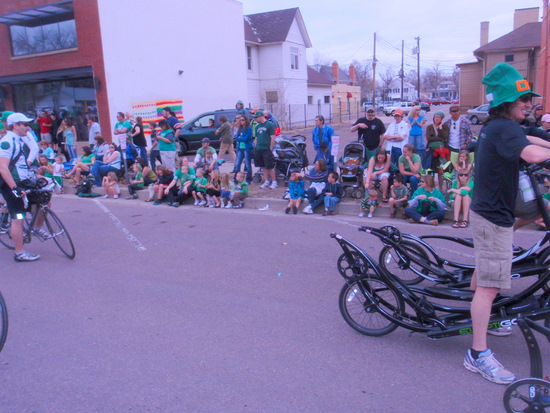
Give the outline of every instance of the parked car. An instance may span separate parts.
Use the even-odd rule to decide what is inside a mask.
[[[413,102],[394,102],[393,104],[387,107],[384,107],[383,111],[386,116],[393,116],[396,109],[400,109],[402,110],[404,115],[407,115],[410,111],[414,105]]]
[[[421,108],[421,110],[423,110],[427,112],[431,111],[430,110],[430,104],[429,104],[426,102],[420,102],[419,105]]]
[[[223,109],[204,113],[190,120],[183,125],[179,138],[179,155],[183,156],[189,151],[195,151],[201,147],[201,140],[207,136],[210,140],[210,145],[218,150],[220,143],[220,135],[216,135],[215,132],[221,124],[219,118],[224,114],[231,123],[235,118],[237,113],[236,109]],[[277,119],[271,112],[267,111],[269,120],[273,122],[277,129],[279,125]],[[210,127],[210,120],[214,119],[214,127]]]
[[[434,99],[432,102],[433,105],[438,106],[436,105],[450,104],[450,101],[447,100],[442,98],[436,98],[438,99]]]
[[[472,124],[476,125],[477,124],[484,120],[488,115],[488,113],[490,106],[489,104],[484,104],[472,109],[467,110],[466,118],[470,120]]]

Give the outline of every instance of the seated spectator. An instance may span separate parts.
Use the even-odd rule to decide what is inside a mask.
[[[466,169],[469,175],[470,174],[471,174],[473,168],[473,164],[470,161],[470,154],[468,150],[461,150],[458,155],[458,159],[453,165],[455,171],[458,171],[462,169]]]
[[[115,172],[108,172],[106,176],[104,176],[102,181],[102,185],[105,191],[103,198],[113,198],[117,199],[120,193],[120,189],[118,184],[118,180],[117,176]]]
[[[218,160],[217,154],[215,149],[210,146],[210,139],[206,137],[201,140],[202,147],[198,149],[195,157],[193,167],[196,168],[200,167],[204,164],[205,152],[210,151],[214,160]],[[212,165],[212,171],[214,168]]]
[[[161,204],[164,197],[164,191],[169,185],[172,182],[174,174],[167,167],[163,165],[157,165],[156,170],[157,180],[153,187],[153,193],[157,195],[157,200],[155,200],[154,205],[158,205]],[[145,201],[148,202],[153,201],[153,198],[149,198]]]
[[[144,159],[139,156],[136,160],[140,165],[142,169],[142,174],[144,178],[144,184],[148,189],[148,198],[144,201],[149,202],[150,200],[154,200],[154,193],[153,186],[156,182],[158,178],[156,174],[154,169],[146,163]]]
[[[328,179],[329,172],[324,159],[318,159],[315,163],[314,167],[310,169],[309,173],[304,178],[310,182],[310,185],[307,191],[307,196],[309,203],[303,210],[303,213],[308,214],[313,214],[316,207],[322,204],[324,200],[323,191]]]
[[[109,151],[109,144],[106,142],[104,140],[101,136],[96,136],[94,139],[96,143],[95,143],[93,152],[96,156],[96,160],[101,161],[103,161],[104,154]]]
[[[192,189],[191,186],[195,177],[190,174],[188,165],[182,163],[181,167],[176,172],[172,181],[164,190],[165,195],[167,195],[168,205],[176,208],[186,200],[191,194]]]
[[[211,172],[209,182],[207,185],[207,192],[206,192],[208,204],[209,207],[214,208],[214,207],[218,208],[220,207],[221,185],[220,173],[218,169]]]
[[[199,166],[197,167],[203,168],[205,171],[205,176],[208,177],[211,172],[220,168],[217,160],[213,158],[213,154],[209,151],[205,151],[204,156],[201,162],[199,162]]]
[[[121,168],[121,156],[115,144],[111,143],[108,151],[104,153],[103,157],[103,161],[97,160],[94,163],[91,169],[91,173],[95,179],[95,185],[99,187],[102,183],[101,178],[109,172],[119,172]]]
[[[379,205],[378,196],[378,192],[373,189],[366,191],[364,200],[362,202],[360,208],[360,212],[359,217],[364,217],[366,211],[368,213],[368,218],[372,218],[374,212]]]
[[[410,218],[411,223],[415,222],[433,225],[437,226],[444,218],[445,214],[445,199],[443,195],[435,186],[434,178],[430,175],[426,175],[421,178],[420,183],[420,187],[413,194],[412,198],[409,203],[409,207],[405,209],[405,215]]]
[[[194,206],[206,206],[206,189],[208,182],[206,177],[204,176],[205,172],[203,168],[199,167],[196,171],[196,177],[193,184],[194,188],[192,195],[195,200]]]
[[[323,141],[319,144],[319,148],[317,151],[316,156],[314,160],[314,164],[318,159],[324,159],[326,163],[328,171],[330,172],[334,171],[334,157],[329,150],[329,146],[328,142],[324,141]]]
[[[546,114],[542,116],[540,129],[544,130],[546,132],[550,132],[550,114]]]
[[[285,212],[287,214],[292,210],[293,214],[297,214],[299,208],[302,200],[305,194],[305,187],[304,182],[300,173],[299,172],[295,172],[291,174],[289,182],[289,202]]]
[[[40,148],[41,154],[45,155],[48,159],[48,160],[52,161],[54,160],[56,155],[55,151],[51,148],[51,143],[50,143],[46,141],[41,141],[40,144]]]
[[[388,153],[383,149],[379,149],[376,154],[376,156],[372,156],[368,162],[368,165],[364,173],[364,179],[366,192],[374,188],[374,182],[376,181],[381,182],[382,198],[382,202],[388,202],[388,191],[390,172],[389,172],[391,165],[391,159]]]
[[[138,194],[135,192],[145,188],[145,180],[142,172],[142,168],[140,162],[135,162],[132,166],[132,170],[135,174],[135,177],[130,179],[130,182],[128,186],[129,196],[125,199],[138,199]]]
[[[458,171],[457,178],[452,182],[452,187],[448,192],[454,200],[453,209],[454,207],[454,220],[452,226],[454,228],[467,228],[469,224],[468,217],[469,219],[469,214],[474,182],[470,179],[470,175],[467,169],[459,169]],[[461,211],[463,216],[462,222],[459,218]]]
[[[233,205],[231,201],[235,187],[234,181],[230,179],[230,175],[227,173],[223,173],[221,176],[221,200],[220,202],[221,208],[232,208]]]
[[[94,154],[89,146],[84,146],[82,149],[84,153],[83,154],[74,166],[72,170],[65,177],[69,177],[72,175],[76,176],[75,177],[76,186],[81,184],[81,176],[84,171],[86,173],[90,171],[96,159],[96,155]]]
[[[418,183],[420,179],[421,175],[423,171],[421,164],[421,159],[419,155],[415,153],[415,147],[411,144],[405,144],[402,150],[403,154],[399,158],[398,165],[399,163],[399,173],[403,176],[405,184],[410,182],[411,191],[414,193],[418,187]]]
[[[241,171],[241,172],[237,173],[237,181],[233,195],[231,201],[233,204],[233,208],[244,208],[244,199],[248,196],[249,190],[248,184],[246,182],[245,177],[245,173]]]
[[[390,217],[395,218],[397,209],[401,210],[403,217],[405,217],[405,209],[407,206],[409,196],[409,192],[408,188],[404,184],[404,179],[400,174],[396,174],[393,184],[391,187],[391,196],[389,200],[390,212]]]
[[[334,215],[334,210],[336,206],[341,200],[344,191],[342,185],[338,181],[339,175],[335,172],[331,172],[328,177],[328,182],[323,190],[325,209],[323,216],[330,215]]]
[[[38,175],[53,179],[53,166],[46,156],[46,155],[43,154],[39,156],[39,158]]]

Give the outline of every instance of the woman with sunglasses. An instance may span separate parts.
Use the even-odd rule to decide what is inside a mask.
[[[95,185],[98,187],[102,186],[102,177],[109,172],[116,172],[120,171],[121,167],[121,155],[117,148],[115,144],[111,143],[108,150],[103,157],[103,161],[95,161],[91,169],[91,173],[94,177],[95,181]]]
[[[239,115],[236,120],[238,128],[237,134],[235,138],[237,145],[237,152],[234,170],[234,180],[236,183],[236,175],[240,170],[243,160],[245,161],[246,175],[246,181],[249,185],[252,181],[251,149],[253,149],[252,132],[252,128],[249,120],[246,115]]]
[[[470,178],[470,170],[463,168],[458,170],[457,178],[452,182],[452,188],[447,191],[454,200],[453,206],[454,210],[454,220],[452,226],[454,228],[467,228],[469,224],[469,214],[472,197],[474,182]],[[462,211],[462,221],[458,220]]]
[[[414,193],[411,200],[409,202],[409,207],[405,209],[405,216],[409,218],[411,223],[415,222],[437,226],[445,217],[445,199],[443,194],[436,188],[433,176],[429,175],[424,175],[419,182],[419,187]]]

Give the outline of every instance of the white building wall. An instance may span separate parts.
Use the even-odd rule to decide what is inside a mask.
[[[117,0],[98,0],[108,96],[111,119],[115,119],[118,111],[129,111],[133,102],[163,99],[183,99],[183,115],[187,119],[208,110],[234,107],[236,101],[246,99],[248,92],[246,57],[244,36],[242,3],[235,0],[165,0],[158,4],[151,1]]]
[[[260,77],[259,48],[257,45],[246,45],[251,47],[252,63],[252,69],[247,71],[248,96],[247,97],[248,99],[245,103],[245,107],[249,104],[257,105],[261,100],[260,81]]]
[[[307,95],[312,96],[313,100],[313,105],[317,105],[319,101],[322,105],[325,101],[324,100],[325,96],[332,96],[332,86],[330,85],[323,86],[319,85],[308,85],[307,90]]]

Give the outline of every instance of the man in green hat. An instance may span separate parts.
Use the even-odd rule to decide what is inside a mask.
[[[498,63],[481,81],[487,88],[487,99],[490,103],[489,116],[481,130],[476,149],[474,185],[471,219],[474,236],[476,271],[472,279],[471,287],[475,292],[471,307],[473,334],[473,342],[464,359],[464,366],[469,370],[480,374],[489,381],[501,384],[508,384],[515,380],[514,374],[504,368],[496,359],[487,345],[487,333],[493,300],[501,288],[511,288],[512,239],[514,219],[513,213],[518,191],[519,167],[521,158],[530,163],[539,163],[550,159],[550,149],[530,144],[519,124],[527,115],[532,106],[532,97],[539,95],[531,91],[529,84],[516,69],[505,63]]]

